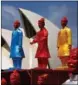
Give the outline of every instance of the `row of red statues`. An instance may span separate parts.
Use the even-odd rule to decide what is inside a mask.
[[[21,85],[21,82],[20,75],[17,70],[14,70],[12,74],[11,72],[10,79],[10,84],[13,85]],[[1,85],[8,85],[8,83],[5,78],[2,78],[1,83]]]
[[[10,79],[10,85],[21,85],[21,79],[20,75],[17,70],[14,70],[12,74],[11,72]],[[48,74],[43,74],[39,76],[38,75],[37,84],[39,85],[43,84],[47,78],[48,76]],[[5,78],[2,78],[1,83],[1,85],[8,85],[8,83]]]

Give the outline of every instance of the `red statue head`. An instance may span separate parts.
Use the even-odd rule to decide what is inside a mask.
[[[63,17],[61,21],[62,28],[63,27],[65,27],[67,25],[68,21],[67,17]]]
[[[1,84],[2,85],[7,85],[7,81],[3,78],[2,77]]]
[[[69,68],[75,68],[77,71],[78,67],[77,64],[78,66],[78,48],[73,48],[75,49],[72,49],[70,53],[70,57],[68,61],[68,64]]]
[[[48,74],[44,74],[39,76],[38,75],[38,79],[37,84],[40,85],[44,84],[44,83],[48,76]]]
[[[39,28],[43,28],[45,24],[45,22],[44,18],[40,18],[42,19],[38,20],[38,24]]]
[[[14,70],[12,74],[10,76],[10,81],[11,85],[20,85],[20,74],[16,71],[18,70]]]
[[[15,20],[17,21],[14,21],[14,28],[17,29],[20,25],[20,24],[19,20]]]

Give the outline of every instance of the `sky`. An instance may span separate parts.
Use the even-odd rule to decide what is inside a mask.
[[[44,1],[46,2],[42,1],[3,1],[1,2],[2,8],[2,13],[1,18],[2,22],[1,26],[2,24],[2,28],[9,29],[9,30],[13,30],[13,24],[14,20],[18,19],[21,22],[20,16],[18,10],[18,8],[23,8],[34,12],[41,15],[42,16],[46,18],[56,25],[60,30],[61,27],[60,22],[62,17],[65,16],[68,18],[68,25],[71,29],[72,30],[72,34],[73,40],[72,38],[73,42],[73,46],[77,47],[77,2],[68,1],[70,2],[62,1],[63,2],[59,1],[55,2],[56,1]],[[22,28],[22,25],[21,26]]]

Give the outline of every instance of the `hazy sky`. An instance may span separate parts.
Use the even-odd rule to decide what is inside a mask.
[[[9,1],[5,2],[7,1],[3,1],[2,4],[2,28],[8,29],[12,30],[13,28],[13,24],[14,20],[19,19],[20,21],[19,11],[18,13],[18,8],[22,8],[33,11],[34,12],[39,14],[44,17],[45,17],[51,21],[53,23],[59,27],[57,28],[61,28],[60,21],[63,16],[67,16],[68,20],[69,20],[68,25],[71,29],[72,31],[73,40],[73,44],[76,48],[77,44],[77,2],[74,2],[70,1],[72,2],[67,2],[63,1],[63,2],[58,1],[56,2],[52,1],[48,1],[44,2],[45,1],[38,1],[40,2],[36,1],[30,1],[32,2],[23,1],[11,1],[11,2]]]

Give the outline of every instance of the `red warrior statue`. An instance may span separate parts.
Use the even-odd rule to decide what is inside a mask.
[[[43,74],[39,76],[38,77],[37,84],[40,85],[44,84],[47,78],[48,78],[48,74]]]
[[[3,78],[2,77],[1,84],[2,85],[7,85],[7,81]]]
[[[78,66],[77,68],[78,62],[78,48],[73,48],[75,49],[72,49],[70,53],[70,57],[68,61],[68,64],[69,68],[75,68],[73,69],[78,70]]]
[[[68,66],[70,71],[69,72],[69,79],[65,81],[63,85],[77,85],[78,83],[78,48],[75,48],[70,51],[70,56],[68,62]],[[73,71],[72,72],[72,70],[73,70]]]
[[[43,26],[45,26],[45,22],[44,18],[42,18],[38,21],[38,25],[40,29],[39,33],[38,31],[34,39],[30,44],[38,43],[38,47],[35,58],[38,58],[38,67],[41,68],[46,68],[48,64],[48,58],[50,58],[50,55],[48,47],[48,32],[46,28]]]
[[[13,85],[20,85],[20,74],[16,71],[18,70],[14,70],[12,74],[10,76],[10,84]]]

